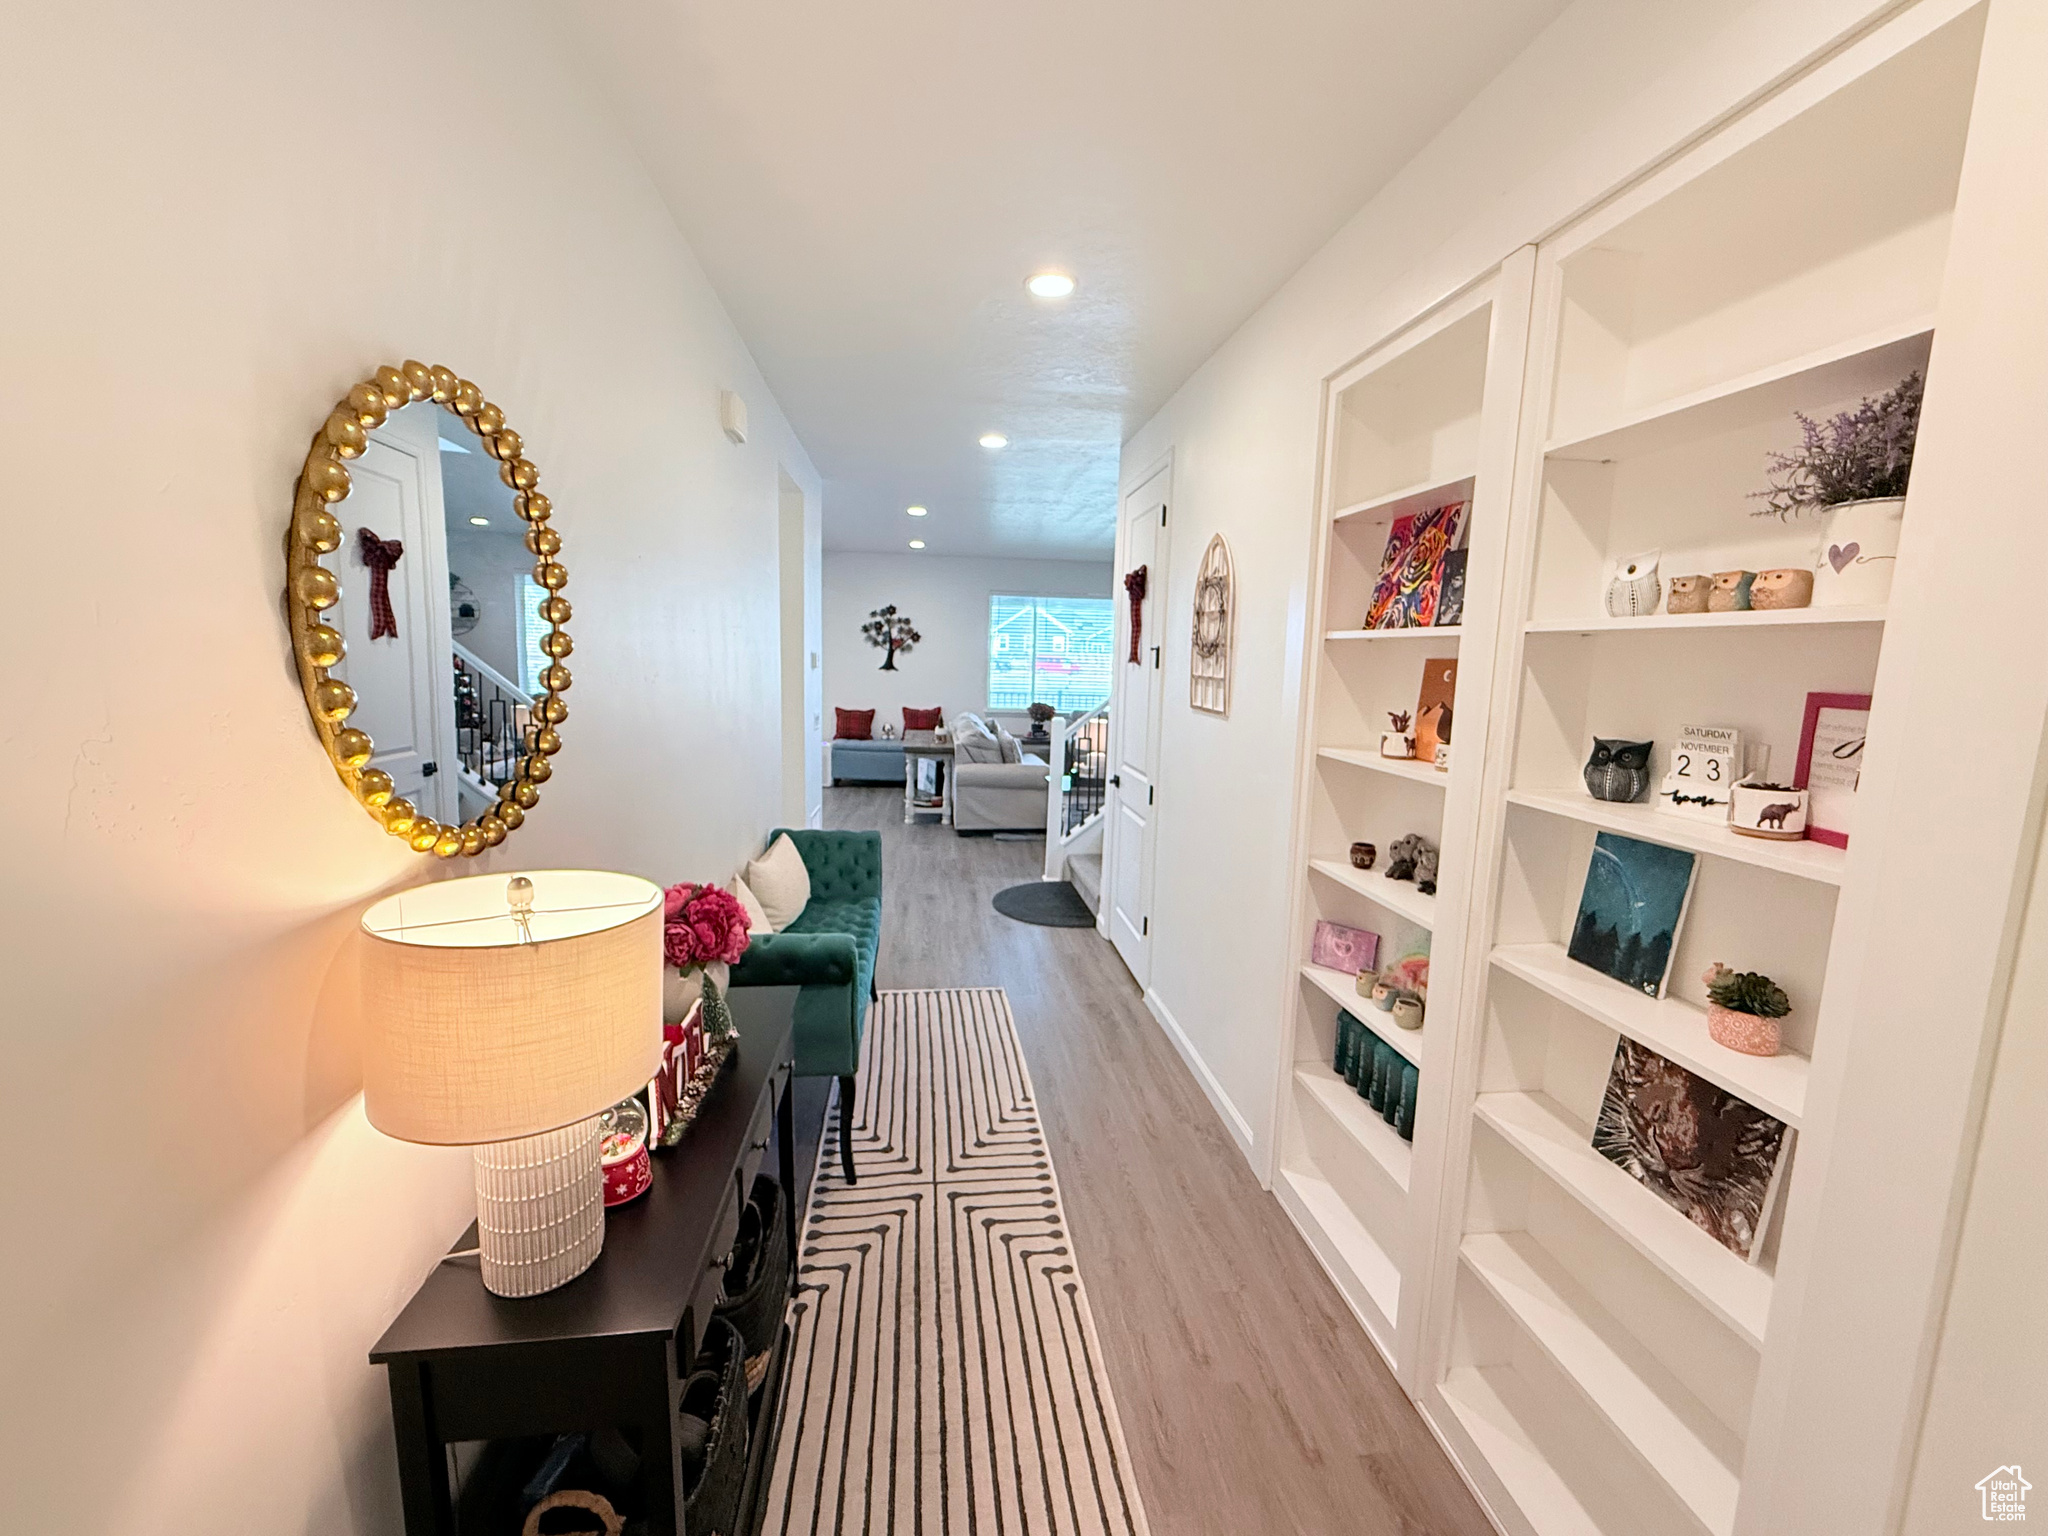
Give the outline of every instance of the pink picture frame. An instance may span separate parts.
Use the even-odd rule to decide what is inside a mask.
[[[1869,694],[1808,693],[1806,699],[1794,787],[1809,791],[1807,838],[1845,850],[1849,842],[1849,821],[1872,700]],[[1815,772],[1816,750],[1821,756],[1818,778]]]
[[[1319,919],[1312,932],[1311,963],[1353,975],[1375,968],[1379,939],[1377,933]]]

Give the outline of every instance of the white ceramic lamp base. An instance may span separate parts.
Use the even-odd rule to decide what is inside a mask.
[[[583,1273],[599,1257],[604,1237],[603,1174],[600,1157],[601,1130],[598,1116],[553,1131],[509,1141],[478,1145],[473,1150],[482,1282],[493,1295],[527,1298],[556,1289]]]

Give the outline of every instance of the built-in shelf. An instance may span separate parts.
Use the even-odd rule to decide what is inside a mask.
[[[1377,1036],[1419,1069],[1422,1063],[1423,1030],[1402,1030],[1386,1014],[1372,1007],[1368,1001],[1357,994],[1354,977],[1336,969],[1309,964],[1301,966],[1301,974],[1341,1007],[1351,1012]]]
[[[1303,1062],[1296,1065],[1295,1079],[1352,1140],[1356,1142],[1404,1194],[1408,1190],[1412,1165],[1412,1148],[1370,1103],[1328,1065],[1316,1062]]]
[[[1754,610],[1722,613],[1658,614],[1632,618],[1616,618],[1603,615],[1569,619],[1537,619],[1524,624],[1525,633],[1590,635],[1624,631],[1651,632],[1670,630],[1735,630],[1789,626],[1840,625],[1883,625],[1888,613],[1883,605],[1841,605],[1779,610]]]
[[[1662,811],[1652,804],[1597,801],[1584,792],[1517,790],[1506,793],[1509,804],[1577,821],[1643,841],[1679,848],[1829,885],[1840,886],[1846,864],[1846,850],[1810,840],[1769,839],[1741,835],[1723,824]]]
[[[1327,1180],[1306,1169],[1282,1167],[1274,1190],[1368,1331],[1391,1361],[1401,1281],[1399,1268]]]
[[[1343,507],[1331,514],[1334,522],[1358,519],[1369,521],[1389,521],[1395,517],[1433,509],[1470,498],[1474,488],[1475,474],[1466,473],[1449,479],[1435,479]]]
[[[1680,442],[1709,436],[1762,419],[1790,419],[1792,412],[1817,400],[1855,393],[1861,386],[1849,380],[1876,373],[1893,378],[1926,366],[1932,340],[1933,318],[1924,315],[1634,411],[1592,432],[1554,439],[1546,448],[1547,457],[1606,462],[1652,453]]]
[[[1462,634],[1462,625],[1427,626],[1414,625],[1397,628],[1334,630],[1327,632],[1325,639],[1330,642],[1431,639],[1446,639],[1455,643]]]
[[[1554,943],[1498,946],[1491,955],[1493,966],[1524,981],[1597,1022],[1636,1041],[1796,1128],[1802,1122],[1810,1061],[1804,1056],[1787,1052],[1771,1057],[1750,1056],[1719,1045],[1708,1036],[1705,1010],[1673,998],[1655,999],[1569,959],[1563,946]]]
[[[1528,1092],[1494,1092],[1478,1095],[1473,1112],[1550,1179],[1757,1350],[1761,1350],[1772,1291],[1771,1275],[1733,1253],[1640,1183],[1592,1148],[1590,1131],[1547,1095]]]
[[[1333,747],[1319,747],[1317,754],[1322,759],[1440,787],[1447,781],[1448,774],[1413,759],[1394,759],[1381,756],[1377,749],[1364,749]]]
[[[1550,1415],[1511,1366],[1476,1367],[1464,1366],[1451,1369],[1439,1388],[1444,1404],[1479,1451],[1538,1536],[1610,1536],[1587,1511],[1524,1426],[1545,1422]]]
[[[1313,859],[1308,864],[1312,871],[1356,893],[1419,926],[1434,931],[1436,897],[1420,892],[1414,882],[1389,880],[1381,871],[1360,871],[1335,860]]]
[[[1732,1532],[1743,1450],[1739,1437],[1716,1417],[1537,1242],[1524,1232],[1469,1234],[1460,1246],[1460,1257],[1470,1271],[1530,1335],[1611,1428],[1665,1484],[1711,1536]]]

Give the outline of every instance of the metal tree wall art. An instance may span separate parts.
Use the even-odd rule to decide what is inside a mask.
[[[1231,645],[1234,622],[1234,589],[1231,558],[1222,535],[1213,536],[1199,570],[1194,588],[1190,683],[1191,707],[1220,715],[1227,715],[1229,706]]]
[[[922,639],[913,622],[906,616],[900,614],[894,604],[871,611],[869,622],[863,626],[862,633],[870,645],[885,650],[885,658],[879,670],[897,670],[894,659],[898,653],[908,651]]]

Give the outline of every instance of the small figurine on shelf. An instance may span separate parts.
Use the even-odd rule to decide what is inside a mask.
[[[1361,871],[1371,871],[1377,859],[1377,848],[1372,842],[1358,841],[1351,844],[1349,850],[1349,857],[1351,866]]]
[[[1423,895],[1435,896],[1437,889],[1437,874],[1440,851],[1426,843],[1416,856],[1415,877],[1418,890]]]
[[[1687,615],[1707,612],[1709,579],[1701,573],[1671,577],[1668,587],[1664,608],[1668,615]]]
[[[1410,833],[1390,844],[1385,878],[1392,881],[1411,881],[1417,879],[1421,858],[1427,852],[1429,859],[1428,871],[1433,880],[1436,867],[1436,849],[1418,834]]]
[[[1708,1023],[1710,1038],[1727,1048],[1754,1056],[1775,1056],[1782,1042],[1778,1021],[1791,1011],[1787,994],[1768,977],[1754,972],[1739,973],[1717,961],[1702,976],[1709,996]]]
[[[1414,751],[1414,740],[1407,733],[1412,718],[1407,711],[1388,711],[1388,717],[1393,729],[1383,734],[1380,754],[1385,758],[1396,759],[1412,758]]]
[[[1595,738],[1592,751],[1583,770],[1583,778],[1589,795],[1602,801],[1625,803],[1636,801],[1648,787],[1650,758],[1654,742],[1633,742],[1617,739]]]

